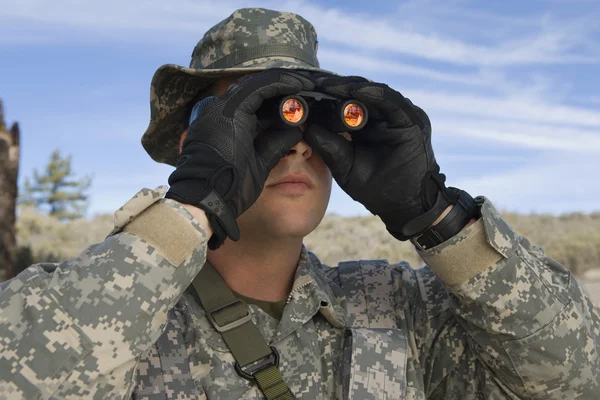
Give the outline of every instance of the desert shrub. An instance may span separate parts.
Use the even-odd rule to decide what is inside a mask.
[[[323,262],[329,265],[336,265],[338,261],[357,259],[386,259],[390,262],[408,261],[413,267],[423,266],[423,262],[411,244],[398,241],[387,232],[383,223],[378,217],[371,216],[363,217],[342,217],[335,215],[326,215],[322,223],[305,240],[306,247],[319,256]],[[589,269],[600,268],[600,212],[590,214],[574,213],[556,216],[542,214],[527,215],[505,212],[502,214],[516,233],[527,237],[532,244],[543,248],[546,254],[559,262],[579,276]]]
[[[600,268],[600,212],[590,214],[574,213],[566,214],[556,217],[549,215],[526,215],[504,212],[504,217],[518,234],[526,236],[532,244],[542,247],[547,255],[558,261],[568,268],[575,274],[580,276],[587,270],[594,268]]]
[[[79,252],[91,244],[103,241],[113,227],[113,217],[108,214],[99,216],[91,220],[79,218],[69,222],[61,222],[55,218],[39,212],[32,207],[20,206],[17,221],[17,242],[18,246],[17,273],[34,263],[43,262],[58,262],[76,256]]]
[[[407,242],[400,242],[389,234],[380,218],[371,216],[365,217],[343,217],[329,213],[317,228],[305,238],[304,242],[307,248],[318,256],[323,263],[334,267],[339,261],[363,259],[386,259],[391,263],[402,261],[408,261],[414,268],[418,267],[423,263],[412,245]]]

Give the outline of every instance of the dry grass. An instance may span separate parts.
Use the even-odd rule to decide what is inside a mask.
[[[68,222],[61,222],[54,218],[38,212],[33,207],[23,206],[19,208],[19,214],[17,218],[17,241],[19,248],[17,271],[20,271],[33,263],[61,261],[74,256],[91,244],[103,241],[113,227],[113,217],[108,214],[96,217],[92,220],[81,218]]]
[[[305,238],[305,245],[312,251],[326,264],[335,265],[340,261],[358,259],[386,259],[390,262],[407,261],[414,267],[422,266],[422,261],[409,243],[397,241],[385,229],[384,225],[378,217],[342,217],[335,215],[327,215],[317,229]],[[600,213],[586,214],[575,213],[556,217],[545,215],[523,215],[505,212],[504,216],[518,233],[527,236],[533,244],[543,247],[547,254],[562,263],[580,277],[586,270],[600,267]],[[21,207],[17,221],[18,241],[20,249],[19,268],[24,268],[36,262],[47,261],[59,261],[74,256],[90,244],[102,241],[112,228],[112,215],[101,215],[92,220],[79,219],[71,222],[62,223],[50,217],[36,213],[32,208]]]

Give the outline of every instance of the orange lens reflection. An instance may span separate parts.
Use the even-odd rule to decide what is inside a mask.
[[[291,99],[286,100],[282,106],[282,115],[287,121],[291,123],[295,123],[299,122],[302,118],[304,114],[304,109],[303,105],[299,100],[291,98]]]
[[[356,104],[351,103],[346,105],[344,109],[343,114],[344,120],[347,125],[354,128],[360,126],[364,118],[364,114],[362,108]]]

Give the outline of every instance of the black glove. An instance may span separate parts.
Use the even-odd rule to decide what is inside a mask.
[[[254,203],[260,195],[270,171],[293,146],[302,140],[302,131],[297,127],[287,127],[282,130],[263,130],[254,138],[257,127],[256,112],[264,100],[278,96],[296,94],[303,90],[312,90],[315,84],[305,76],[278,69],[270,69],[265,71],[243,77],[224,94],[203,99],[199,104],[199,116],[190,124],[182,148],[182,153],[175,170],[169,177],[170,188],[165,197],[201,208],[205,211],[214,233],[207,246],[212,250],[221,246],[227,237],[235,241],[239,240],[240,234],[236,219]]]
[[[318,78],[316,90],[344,99],[357,99],[368,107],[369,121],[363,129],[353,132],[351,141],[320,126],[317,121],[309,121],[310,125],[304,133],[305,140],[322,156],[340,187],[351,197],[362,204],[373,214],[380,216],[390,234],[399,240],[407,240],[424,232],[448,206],[457,202],[459,189],[445,187],[445,175],[440,173],[440,168],[435,159],[431,143],[431,123],[425,112],[399,93],[384,84],[370,82],[362,77],[352,77]]]

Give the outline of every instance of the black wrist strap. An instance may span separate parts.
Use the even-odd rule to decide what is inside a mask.
[[[220,247],[228,237],[235,241],[239,240],[240,236],[239,228],[235,219],[224,202],[214,189],[209,192],[209,193],[197,206],[205,211],[209,221],[213,230],[213,234],[208,243],[209,250],[214,250]]]
[[[428,249],[438,245],[449,239],[459,233],[471,219],[479,217],[479,209],[473,198],[466,192],[461,190],[458,195],[458,200],[452,209],[437,225],[430,228],[420,235],[410,239],[413,244],[420,251]]]
[[[213,232],[208,242],[208,249],[215,250],[222,246],[227,237],[235,241],[239,240],[240,236],[239,228],[235,218],[219,194],[213,189],[198,203],[180,195],[171,188],[166,194],[164,198],[169,198],[184,204],[190,204],[204,210]]]

